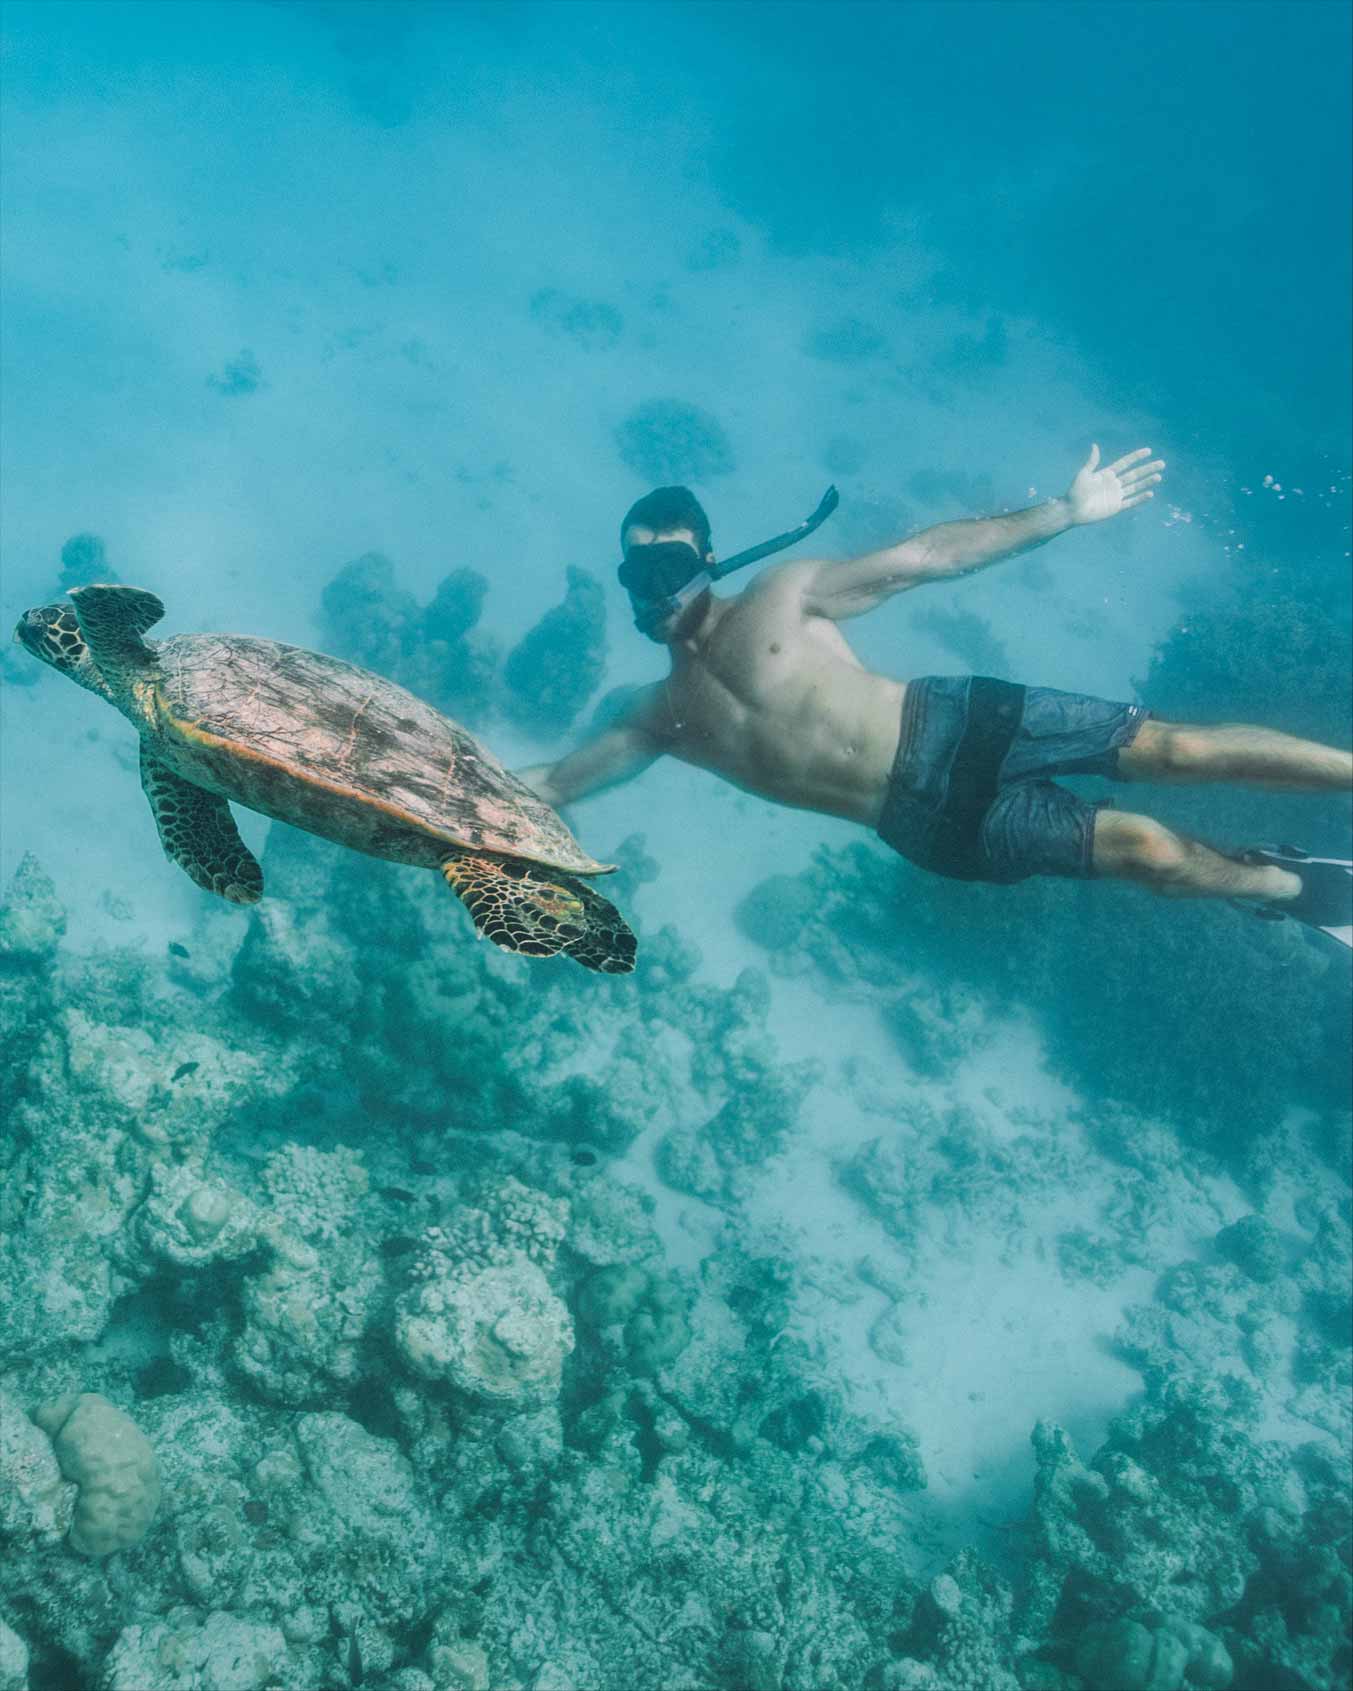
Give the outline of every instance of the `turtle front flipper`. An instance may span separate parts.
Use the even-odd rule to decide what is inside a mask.
[[[592,971],[608,973],[629,973],[634,967],[637,940],[615,907],[582,882],[562,872],[522,860],[480,853],[454,852],[441,859],[442,876],[465,904],[479,933],[502,950],[540,957],[567,954]]]
[[[151,807],[164,850],[201,888],[238,904],[254,904],[263,894],[263,878],[260,865],[241,838],[226,799],[198,787],[172,771],[142,741],[140,760],[141,782]]]
[[[145,632],[165,615],[163,603],[148,591],[125,585],[93,584],[70,590],[81,632],[92,657],[104,679],[115,686],[153,661],[154,651],[142,638]]]

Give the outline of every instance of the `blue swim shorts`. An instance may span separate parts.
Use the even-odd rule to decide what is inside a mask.
[[[1119,749],[1131,744],[1149,711],[1143,706],[971,676],[929,677],[910,682],[904,696],[900,739],[877,832],[885,843],[922,868],[954,878],[1007,883],[1038,875],[1091,876],[1094,816],[1101,803],[1084,800],[1052,779],[1056,775],[1091,774],[1117,779]]]

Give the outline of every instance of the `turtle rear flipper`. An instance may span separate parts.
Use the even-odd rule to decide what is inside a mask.
[[[105,679],[116,686],[120,677],[144,668],[153,660],[153,650],[142,638],[145,632],[165,615],[164,606],[154,594],[132,586],[95,584],[72,589],[70,594],[81,631],[92,658]]]
[[[165,852],[202,888],[236,904],[253,904],[262,897],[263,879],[260,865],[243,842],[226,800],[197,786],[171,771],[142,741],[140,759],[141,782],[151,807]]]
[[[440,868],[445,879],[466,906],[479,933],[502,950],[540,957],[567,954],[591,971],[625,974],[634,968],[636,939],[614,906],[583,883],[569,875],[518,859],[458,851],[443,858]]]

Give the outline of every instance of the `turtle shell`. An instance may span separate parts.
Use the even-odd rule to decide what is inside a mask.
[[[251,637],[204,635],[175,637],[155,646],[156,673],[146,702],[153,742],[184,776],[265,814],[380,856],[411,862],[427,861],[427,841],[505,854],[584,875],[612,869],[587,855],[554,811],[506,769],[467,730],[397,684],[342,660],[299,647]]]

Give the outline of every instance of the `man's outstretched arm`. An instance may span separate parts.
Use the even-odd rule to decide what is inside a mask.
[[[552,806],[562,806],[602,789],[629,780],[662,755],[665,748],[645,726],[639,712],[627,715],[556,762],[513,771],[516,777]]]
[[[995,517],[956,521],[933,526],[895,546],[844,562],[820,564],[805,587],[804,603],[808,612],[841,621],[874,608],[892,595],[931,581],[967,574],[1034,548],[1077,525],[1103,520],[1152,498],[1151,485],[1160,481],[1165,462],[1150,459],[1150,448],[1140,448],[1101,469],[1096,444],[1065,496],[1035,507]]]

